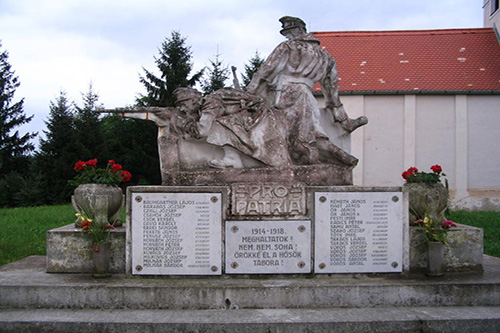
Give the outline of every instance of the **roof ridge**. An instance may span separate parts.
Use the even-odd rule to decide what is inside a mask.
[[[489,27],[483,28],[464,28],[442,29],[409,30],[385,30],[363,31],[322,31],[312,32],[313,35],[332,36],[338,35],[341,36],[364,36],[371,35],[369,36],[385,35],[418,35],[449,34],[479,33],[490,33],[494,32],[493,28]]]

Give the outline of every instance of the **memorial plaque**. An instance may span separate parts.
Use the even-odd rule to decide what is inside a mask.
[[[232,185],[232,215],[257,215],[261,216],[270,215],[280,216],[303,215],[306,213],[305,202],[305,185],[301,183],[288,184],[278,183],[260,183],[252,184],[243,183]]]
[[[311,221],[226,221],[226,274],[274,274],[297,273],[311,273]]]
[[[131,223],[132,261],[132,274],[145,275],[220,275],[222,264],[221,252],[222,244],[222,206],[220,193],[134,193],[132,197]]]
[[[315,192],[315,263],[314,272],[319,273],[359,273],[402,272],[403,266],[403,224],[408,222],[403,219],[403,194],[399,192]]]

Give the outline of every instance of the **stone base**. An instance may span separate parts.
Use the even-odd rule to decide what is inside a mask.
[[[47,231],[47,273],[92,273],[91,245],[87,237],[82,234],[81,229],[74,228],[73,224]],[[483,229],[459,224],[456,229],[451,229],[448,234],[448,243],[445,247],[445,269],[450,272],[459,271],[483,271]],[[417,228],[410,228],[410,271],[425,271],[427,262],[426,255],[426,245],[424,237]],[[125,273],[125,227],[117,227],[112,234],[112,248],[111,269],[112,273]]]
[[[451,228],[448,233],[447,238],[447,243],[444,248],[444,261],[445,271],[453,272],[464,271],[483,271],[483,229],[459,224],[456,228]],[[415,227],[410,227],[410,271],[422,271],[426,269],[427,265],[427,246],[424,235],[421,230]]]
[[[268,182],[301,182],[308,186],[327,186],[352,185],[352,167],[327,164],[320,164],[318,165],[310,165],[292,166],[288,168],[279,169],[275,168],[222,169],[210,169],[187,171],[181,171],[170,174],[170,179],[164,180],[162,185],[171,186],[220,185],[227,185],[238,182],[243,183],[255,182],[257,181],[261,183]]]
[[[92,254],[92,245],[89,237],[83,233],[81,228],[75,228],[73,223],[62,227],[47,231],[47,256],[47,273],[93,273]],[[111,250],[110,273],[125,273],[125,227],[118,227],[111,232]]]

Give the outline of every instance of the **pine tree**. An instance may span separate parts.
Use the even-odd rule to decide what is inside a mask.
[[[216,53],[214,61],[210,60],[211,66],[208,70],[207,77],[203,81],[202,85],[202,89],[205,94],[208,94],[215,91],[220,89],[225,88],[225,82],[229,77],[229,68],[223,65],[222,61],[220,59],[220,53]]]
[[[48,129],[44,132],[46,139],[41,140],[38,154],[36,155],[35,162],[36,168],[41,174],[46,190],[46,203],[56,203],[67,202],[71,194],[71,189],[68,185],[68,181],[74,176],[73,168],[75,161],[79,160],[78,152],[75,149],[77,141],[75,130],[75,120],[71,102],[69,101],[65,92],[61,91],[59,95],[55,100],[50,102],[50,111],[48,119],[45,123]]]
[[[117,115],[108,115],[102,119],[109,158],[114,160],[122,165],[127,170],[132,173],[132,182],[128,184],[155,185],[161,184],[160,165],[158,153],[157,138],[158,129],[155,123],[150,121],[123,118]]]
[[[75,105],[75,131],[77,138],[77,142],[74,148],[79,155],[78,159],[74,161],[91,159],[95,158],[102,159],[106,158],[105,142],[99,113],[96,110],[103,107],[99,102],[99,95],[95,92],[94,92],[92,83],[90,83],[87,93],[82,93],[83,106]]]
[[[34,145],[29,141],[36,136],[36,133],[27,133],[21,136],[18,130],[12,133],[15,128],[30,122],[33,116],[27,117],[23,111],[24,99],[22,99],[16,103],[12,103],[16,89],[20,86],[19,80],[8,61],[8,51],[0,52],[0,176],[5,175],[12,171],[21,169],[27,166],[29,153],[34,150]],[[3,46],[0,41],[0,48]]]
[[[144,84],[148,95],[138,95],[137,104],[144,106],[174,106],[175,100],[172,92],[179,87],[192,87],[199,81],[203,74],[203,70],[199,71],[189,78],[193,65],[191,60],[192,56],[191,48],[185,44],[187,38],[182,38],[179,32],[173,31],[170,38],[166,38],[161,47],[158,58],[154,57],[157,67],[161,73],[159,77],[144,68],[145,76],[140,76],[140,82]]]
[[[254,74],[259,68],[265,60],[265,59],[261,58],[259,53],[256,51],[254,56],[250,59],[249,60],[249,64],[245,64],[244,67],[245,73],[241,74],[242,78],[243,86],[244,87],[248,86]]]

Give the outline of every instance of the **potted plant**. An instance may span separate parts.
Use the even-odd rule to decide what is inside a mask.
[[[456,223],[450,220],[441,220],[428,216],[421,219],[414,221],[416,227],[424,231],[425,238],[427,243],[427,269],[428,267],[427,275],[432,276],[443,276],[443,271],[444,246],[446,243],[446,238],[448,230],[452,227],[456,227]]]
[[[424,219],[427,215],[431,215],[441,221],[444,220],[444,213],[448,206],[448,189],[447,180],[445,179],[446,187],[441,181],[441,176],[446,176],[442,171],[442,167],[436,164],[430,167],[432,172],[426,172],[420,171],[416,168],[412,167],[402,173],[402,176],[406,181],[404,185],[409,191],[410,218],[409,222]]]
[[[98,168],[98,159],[92,159],[85,162],[80,160],[75,164],[74,169],[77,173],[74,179],[68,182],[73,186],[77,186],[72,197],[72,205],[76,212],[83,215],[85,210],[95,218],[97,222],[104,224],[110,223],[119,227],[122,223],[119,216],[123,203],[123,191],[117,186],[122,182],[128,182],[131,178],[130,172],[123,170],[121,165],[117,163],[113,160],[109,160],[105,168]],[[77,219],[75,223],[77,227],[81,227],[81,219]]]
[[[92,247],[92,259],[95,277],[106,277],[111,276],[109,272],[111,252],[111,243],[110,238],[111,230],[116,228],[111,224],[105,224],[96,222],[89,211],[84,210],[84,213],[76,213],[77,218],[81,221],[82,231],[87,235],[91,237]]]

